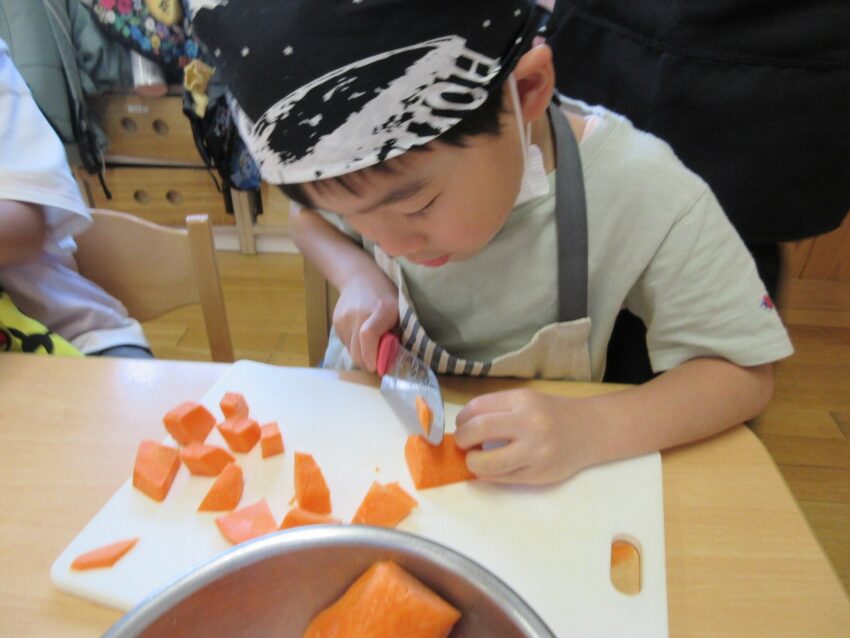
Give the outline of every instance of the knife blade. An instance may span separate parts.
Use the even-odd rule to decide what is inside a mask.
[[[401,345],[396,334],[389,332],[383,335],[379,342],[377,370],[381,378],[381,393],[402,421],[411,431],[424,436],[431,445],[438,445],[442,442],[445,426],[445,415],[443,401],[438,381],[433,371],[419,358]],[[420,396],[427,404],[431,411],[430,429],[426,435],[417,413],[416,400]]]

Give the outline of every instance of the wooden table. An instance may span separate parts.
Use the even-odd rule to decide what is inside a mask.
[[[61,359],[4,353],[0,359],[0,636],[98,636],[120,617],[119,612],[59,592],[50,584],[49,569],[56,557],[129,476],[137,444],[143,438],[162,438],[161,415],[180,400],[200,399],[227,368],[221,364],[105,359]],[[670,636],[850,636],[850,601],[767,452],[747,428],[739,427],[715,438],[663,454]],[[444,385],[445,399],[462,402],[477,393],[514,385],[518,382],[448,379]],[[541,390],[578,397],[617,389],[603,385],[530,382]]]

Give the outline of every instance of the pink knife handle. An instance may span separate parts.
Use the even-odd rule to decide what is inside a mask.
[[[393,332],[387,332],[381,336],[378,347],[377,366],[377,372],[380,377],[384,376],[391,368],[396,358],[400,344],[398,337]]]

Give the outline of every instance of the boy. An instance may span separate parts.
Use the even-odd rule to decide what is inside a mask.
[[[663,142],[634,130],[628,121],[607,111],[553,96],[554,72],[548,46],[530,48],[541,18],[533,4],[517,0],[291,1],[274,7],[248,2],[196,1],[195,30],[212,54],[238,105],[236,122],[267,179],[304,206],[292,215],[290,231],[297,245],[340,292],[326,365],[346,362],[374,371],[379,336],[399,325],[403,342],[440,373],[601,380],[613,321],[623,306],[644,319],[653,369],[664,374],[646,384],[611,395],[577,400],[520,390],[484,395],[470,402],[457,417],[456,441],[469,450],[467,465],[478,477],[499,482],[536,484],[561,481],[588,466],[698,440],[757,415],[769,401],[773,387],[771,362],[791,354],[792,347],[747,253],[704,182],[683,167]]]
[[[92,354],[144,358],[152,357],[140,324],[128,316],[123,304],[77,273],[73,253],[76,246],[73,238],[92,222],[69,168],[62,143],[39,110],[22,78],[13,65],[4,41],[0,39],[0,352],[10,350],[68,355]]]

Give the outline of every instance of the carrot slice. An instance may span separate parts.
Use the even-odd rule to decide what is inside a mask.
[[[261,499],[256,503],[236,510],[228,514],[215,519],[215,523],[224,537],[233,544],[237,544],[265,534],[277,531],[277,525],[265,499]]]
[[[352,520],[352,524],[360,524],[382,526],[392,528],[408,516],[417,503],[398,483],[391,483],[386,486],[374,481],[355,514]]]
[[[223,448],[199,443],[191,443],[179,451],[180,458],[185,463],[191,474],[203,476],[218,476],[229,463],[235,462],[235,458]]]
[[[255,420],[245,417],[230,419],[216,426],[232,451],[236,452],[245,453],[249,452],[256,444],[260,439],[261,432],[259,424]]]
[[[432,446],[425,438],[420,435],[409,436],[405,445],[405,457],[410,474],[417,489],[424,489],[472,479],[476,477],[468,469],[465,461],[466,451],[456,446],[453,434],[446,434],[439,446]]]
[[[204,443],[215,422],[215,417],[202,405],[195,402],[187,401],[170,410],[163,418],[163,422],[167,431],[180,445],[187,445],[193,442]]]
[[[71,565],[71,569],[78,570],[84,570],[107,567],[111,567],[137,544],[139,538],[132,538],[103,546],[82,554],[75,558]]]
[[[278,454],[284,453],[284,444],[277,422],[271,422],[261,426],[261,436],[260,440],[261,446],[262,458],[266,458]]]
[[[296,452],[294,464],[295,486],[295,493],[298,504],[301,508],[320,514],[331,514],[331,504],[329,490],[321,470],[312,455]]]
[[[372,638],[394,638],[401,636],[408,638],[445,638],[461,616],[460,612],[406,571],[391,561],[377,562],[358,578],[339,599],[316,616],[303,634],[303,638],[340,638],[350,636],[368,636]]]
[[[236,507],[241,499],[244,486],[242,469],[234,463],[229,463],[219,475],[198,508],[198,511],[229,511]]]
[[[133,471],[133,486],[157,501],[163,501],[170,489],[180,465],[179,453],[177,449],[151,441],[143,441],[138,448]]]
[[[318,514],[298,507],[294,507],[285,516],[281,524],[280,529],[282,530],[302,526],[321,524],[341,524],[340,520],[331,516],[323,514]]]
[[[426,437],[430,435],[430,432],[433,415],[432,411],[430,407],[423,397],[417,396],[415,399],[416,410],[418,419],[425,433]]]
[[[226,392],[221,400],[219,405],[226,420],[237,418],[247,418],[249,415],[249,407],[244,397],[241,393],[233,392]]]

